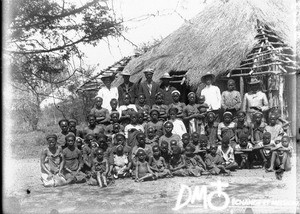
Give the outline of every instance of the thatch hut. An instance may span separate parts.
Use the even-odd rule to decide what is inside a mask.
[[[281,107],[283,114],[288,115],[286,104],[296,100],[295,96],[284,97],[286,90],[295,91],[295,77],[291,77],[297,67],[295,51],[296,44],[295,31],[295,1],[291,0],[235,0],[221,1],[217,0],[210,4],[199,14],[194,18],[187,22],[177,30],[161,41],[161,43],[141,56],[130,61],[124,69],[132,73],[131,81],[136,81],[143,77],[143,71],[150,67],[155,69],[153,80],[157,81],[165,72],[169,72],[173,79],[173,84],[180,86],[184,81],[189,89],[201,88],[201,76],[209,71],[217,76],[217,85],[224,90],[224,80],[229,77],[237,79],[238,87],[241,92],[247,91],[247,82],[250,77],[255,75],[263,81],[264,90],[269,96],[270,101]],[[289,114],[295,117],[296,105],[290,105]]]

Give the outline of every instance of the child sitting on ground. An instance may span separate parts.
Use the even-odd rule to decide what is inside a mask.
[[[222,138],[222,145],[219,146],[217,152],[224,160],[224,163],[225,169],[232,171],[236,170],[238,168],[238,164],[235,162],[234,155],[234,151],[232,147],[230,145],[230,137],[226,135]]]
[[[93,108],[91,109],[90,114],[91,114],[95,115],[96,119],[96,123],[99,124],[108,124],[110,120],[109,111],[108,109],[102,107],[103,99],[100,97],[96,97],[95,100],[95,104]]]
[[[217,131],[218,133],[218,122],[214,121],[216,120],[216,117],[214,113],[212,112],[208,112],[206,116],[206,124],[204,130],[205,128],[205,135],[208,136],[209,140],[209,142],[208,144],[210,145],[218,142]]]
[[[130,122],[130,115],[135,112],[136,113],[137,113],[137,109],[135,105],[136,104],[130,104],[130,100],[131,100],[130,96],[127,92],[124,96],[123,101],[124,105],[121,105],[119,108],[119,113],[121,117],[120,118],[120,123],[125,126],[129,124]]]
[[[238,142],[241,134],[245,134],[249,136],[249,142],[251,139],[251,129],[250,125],[246,120],[246,113],[244,111],[240,111],[238,112],[237,113],[237,118],[235,124],[235,134],[236,142]]]
[[[259,149],[260,155],[262,162],[262,166],[266,169],[268,169],[270,166],[272,153],[272,149],[276,147],[275,142],[271,140],[271,134],[269,132],[265,132],[264,134],[263,132],[262,143],[263,144],[259,143],[258,142],[258,146],[263,146],[263,148]]]
[[[284,171],[290,171],[291,169],[291,164],[290,160],[292,153],[292,148],[290,145],[290,138],[287,136],[283,136],[281,140],[281,143],[276,146],[273,151],[272,154],[270,165],[270,167],[266,170],[269,172],[274,171],[275,169],[275,174],[277,179],[281,180]]]
[[[217,148],[218,146],[214,143],[210,145],[210,151],[205,157],[205,163],[207,168],[212,175],[217,175],[221,173],[223,173],[226,175],[230,175],[230,171],[225,169],[224,163],[225,165],[225,163],[222,157],[218,152],[217,154]]]
[[[99,187],[106,187],[108,183],[107,182],[107,178],[109,171],[109,167],[108,162],[104,157],[104,153],[103,149],[99,148],[95,151],[95,156],[97,156],[93,159],[92,168],[92,175],[89,181],[88,182],[89,185],[99,185]]]
[[[231,147],[233,147],[234,148],[236,144],[235,141],[235,124],[236,123],[232,122],[232,116],[233,116],[231,112],[225,112],[223,115],[223,122],[221,122],[218,126],[218,138],[221,143],[222,139],[222,138],[226,136],[229,137],[231,145]]]
[[[269,118],[269,125],[266,125],[265,129],[266,131],[271,133],[271,140],[276,141],[276,140],[280,140],[284,134],[285,134],[281,124],[276,123],[277,121],[277,117],[273,114],[271,114]]]
[[[167,114],[168,106],[164,104],[164,96],[162,92],[158,92],[157,94],[156,92],[155,99],[155,103],[152,107],[153,109],[157,109],[159,113],[159,115],[158,119],[164,122],[165,121],[167,120]]]
[[[151,126],[155,129],[155,135],[159,136],[159,137],[163,135],[163,122],[159,120],[158,121],[159,111],[156,109],[151,109],[150,114],[150,120],[147,124],[147,128]]]
[[[190,145],[187,145],[185,149],[185,156],[184,156],[186,164],[187,170],[186,168],[188,176],[192,176],[199,177],[205,171],[206,167],[205,163],[204,162],[200,156],[195,154],[195,148]]]
[[[67,183],[62,173],[64,162],[64,157],[62,153],[62,149],[61,147],[57,145],[57,136],[54,134],[50,134],[48,135],[47,135],[46,139],[48,143],[48,147],[47,148],[42,150],[40,159],[41,167],[41,179],[45,187],[60,186],[64,185]]]
[[[173,101],[174,102],[169,105],[170,108],[174,108],[174,107],[178,109],[177,116],[177,118],[182,119],[183,117],[183,110],[185,107],[186,106],[185,103],[179,101],[180,96],[180,92],[177,90],[175,90],[171,92]]]
[[[153,156],[151,157],[150,158],[149,162],[150,168],[155,174],[157,178],[172,177],[172,175],[170,171],[167,167],[168,167],[166,163],[164,158],[161,155],[161,153],[158,145],[156,145],[152,147]]]
[[[136,105],[137,110],[140,114],[140,112],[144,114],[144,119],[145,121],[149,119],[150,107],[150,106],[146,104],[146,98],[144,94],[139,94],[138,97]]]
[[[131,151],[131,160],[133,161],[133,165],[134,167],[137,160],[137,152],[139,148],[143,149],[146,153],[146,160],[148,161],[149,159],[152,155],[152,150],[151,146],[145,144],[146,138],[145,134],[143,132],[139,132],[136,137],[137,143],[138,144],[134,146]]]
[[[153,149],[153,146],[158,145],[159,137],[160,136],[155,135],[155,131],[154,127],[151,126],[150,125],[146,131],[146,144],[152,147]]]
[[[139,148],[137,152],[137,155],[138,159],[136,163],[135,176],[135,180],[136,182],[140,182],[154,180],[156,179],[156,177],[154,173],[150,168],[149,164],[146,160],[146,153],[143,149]]]
[[[251,169],[252,167],[252,163],[253,159],[252,150],[253,146],[252,145],[249,141],[249,135],[245,134],[246,133],[241,133],[239,136],[238,143],[235,148],[235,156],[240,170],[241,169]]]
[[[176,146],[172,148],[172,154],[170,160],[170,171],[172,172],[173,176],[187,176],[188,174],[186,168],[186,164],[184,156],[181,153],[181,148],[178,146]]]
[[[162,142],[161,143],[161,144],[159,148],[160,148],[161,155],[165,160],[166,163],[169,167],[171,155],[169,148],[169,146],[168,142],[164,141]]]
[[[125,153],[122,145],[118,145],[116,148],[116,153],[115,151],[114,157],[113,172],[114,178],[122,178],[130,176],[131,162],[129,162],[128,157],[128,153]]]
[[[168,111],[168,113],[170,120],[173,124],[173,128],[172,133],[175,134],[179,134],[177,135],[181,136],[185,133],[187,132],[186,128],[182,120],[177,118],[178,109],[177,108],[173,108],[171,107]]]

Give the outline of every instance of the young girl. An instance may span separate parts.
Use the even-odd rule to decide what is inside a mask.
[[[113,170],[114,178],[123,178],[129,176],[130,176],[130,171],[129,171],[131,167],[131,162],[129,162],[128,157],[128,153],[124,153],[122,145],[118,145],[116,149],[116,153],[114,155],[114,159]]]
[[[96,97],[95,99],[95,103],[93,108],[91,109],[90,114],[91,114],[95,115],[96,119],[96,123],[99,124],[108,124],[110,120],[110,117],[108,109],[102,107],[103,99],[100,97]]]
[[[159,111],[156,109],[151,109],[150,114],[150,120],[147,124],[146,127],[147,127],[146,129],[147,131],[148,127],[152,126],[155,130],[155,135],[159,136],[159,137],[163,135],[163,122],[159,120],[158,121]]]
[[[135,176],[135,180],[136,182],[140,182],[152,180],[156,179],[156,177],[152,170],[151,169],[148,162],[144,159],[146,159],[146,152],[142,149],[138,149],[137,154],[138,160],[136,164]]]
[[[227,138],[228,136],[231,142],[231,145],[234,149],[235,145],[235,124],[236,123],[232,122],[232,116],[233,116],[231,112],[225,112],[223,115],[223,122],[221,122],[218,126],[218,137],[219,141],[222,141],[223,137],[227,136]]]
[[[168,114],[171,122],[172,122],[174,127],[173,128],[172,133],[181,136],[185,133],[187,132],[186,128],[184,124],[181,119],[178,119],[177,117],[178,109],[176,108],[171,107],[168,111]]]
[[[168,106],[164,104],[164,95],[160,92],[158,92],[155,96],[155,103],[152,107],[153,109],[157,109],[159,113],[159,120],[164,121],[167,119],[167,114]]]
[[[171,92],[173,101],[174,102],[169,105],[170,108],[174,108],[174,107],[178,109],[177,117],[180,119],[184,118],[183,117],[183,109],[185,108],[186,104],[179,101],[180,96],[180,92],[177,90],[175,90]]]
[[[227,83],[227,90],[222,92],[221,99],[221,106],[224,111],[228,111],[232,113],[234,118],[241,105],[241,96],[239,91],[235,90],[235,82],[233,79],[229,79]]]
[[[189,127],[188,126],[189,132],[190,134],[194,132],[199,132],[199,134],[201,130],[199,130],[198,123],[199,123],[198,119],[199,115],[198,104],[196,104],[196,97],[194,92],[190,92],[188,95],[188,98],[189,104],[184,108],[183,113],[183,119],[188,121]]]
[[[126,125],[124,131],[125,136],[128,142],[128,145],[134,146],[134,142],[136,134],[139,132],[144,132],[144,127],[142,125],[138,124],[138,113],[136,112],[132,112],[130,116],[130,124]]]
[[[62,173],[64,162],[64,157],[62,153],[62,149],[61,147],[57,145],[57,136],[54,134],[51,134],[47,135],[46,139],[48,143],[48,147],[47,148],[42,150],[40,158],[41,170],[42,176],[41,174],[41,179],[45,187],[57,186],[61,186],[67,184],[67,183]]]
[[[151,157],[150,158],[149,162],[150,168],[156,175],[157,178],[172,177],[172,175],[169,169],[167,169],[167,165],[164,158],[161,155],[161,153],[158,145],[156,145],[152,147],[153,156]]]
[[[214,113],[212,112],[208,112],[206,116],[206,124],[204,130],[205,128],[205,135],[208,136],[209,140],[209,145],[213,144],[218,142],[217,131],[218,133],[218,122],[215,121],[216,117]]]
[[[125,126],[130,123],[130,117],[131,113],[136,112],[137,112],[137,108],[136,108],[135,104],[130,104],[130,95],[126,93],[124,96],[123,101],[124,105],[121,105],[119,108],[119,114],[121,115],[120,119],[120,123]]]
[[[94,158],[92,165],[92,175],[89,182],[89,185],[97,185],[97,184],[101,187],[106,187],[107,185],[107,177],[109,170],[108,160],[104,159],[104,153],[103,149],[100,149],[100,148],[96,150],[95,153],[96,158]]]

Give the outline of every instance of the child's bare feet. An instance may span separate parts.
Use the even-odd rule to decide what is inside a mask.
[[[271,167],[267,169],[266,168],[266,172],[273,172],[274,171],[272,167]]]

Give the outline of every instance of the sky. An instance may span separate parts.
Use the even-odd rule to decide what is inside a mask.
[[[202,9],[204,0],[125,0],[109,0],[107,4],[112,8],[117,19],[123,19],[125,29],[122,33],[127,40],[121,37],[115,38],[110,37],[101,41],[95,48],[91,45],[81,45],[82,51],[85,53],[84,66],[96,66],[95,74],[96,73],[124,57],[133,55],[135,47],[133,44],[139,46],[144,43],[153,43],[154,40],[160,40],[164,38],[180,27],[185,21],[190,19],[199,13]]]

